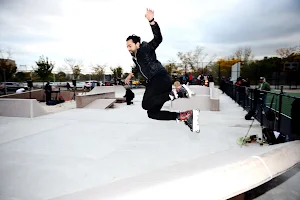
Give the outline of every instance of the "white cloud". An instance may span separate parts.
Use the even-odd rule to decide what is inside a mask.
[[[158,0],[146,1],[130,0],[126,1],[118,0],[63,0],[43,1],[23,0],[13,0],[0,3],[0,47],[10,47],[14,53],[13,57],[19,65],[25,65],[32,66],[39,56],[44,55],[55,61],[58,68],[64,64],[64,59],[70,57],[84,62],[86,72],[90,63],[105,64],[112,66],[121,65],[127,72],[133,63],[126,47],[126,37],[132,34],[140,35],[142,39],[148,41],[152,39],[151,29],[144,16],[147,6],[155,10],[155,18],[160,25],[164,40],[157,50],[158,59],[163,62],[173,59],[177,59],[177,51],[189,51],[199,45],[205,46],[209,55],[227,56],[240,45],[251,45],[256,56],[273,55],[276,48],[292,44],[300,36],[298,30],[287,34],[284,30],[295,25],[295,10],[287,8],[295,7],[299,8],[299,5],[293,5],[291,0],[287,1],[279,0],[276,4],[272,1],[247,1],[229,0],[225,1],[217,0],[188,0],[179,2]],[[281,10],[283,16],[277,15],[277,10]]]

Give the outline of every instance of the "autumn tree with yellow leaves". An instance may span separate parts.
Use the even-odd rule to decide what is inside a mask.
[[[229,59],[230,58],[222,58],[217,61],[217,65],[221,66],[220,67],[220,72],[222,76],[226,76],[227,77],[231,76],[231,70],[233,65],[239,62],[241,62],[241,60],[233,58]]]
[[[252,62],[253,62],[254,55],[252,53],[251,47],[247,46],[243,47],[238,47],[232,55],[226,58],[221,58],[217,61],[217,65],[221,66],[220,67],[220,72],[221,76],[225,76],[227,77],[231,76],[231,70],[233,65],[239,62],[241,62],[241,68],[245,67],[243,66],[247,66]]]

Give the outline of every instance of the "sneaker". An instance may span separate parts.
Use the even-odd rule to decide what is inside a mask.
[[[187,120],[191,115],[192,117],[193,111],[194,110],[187,110],[189,111],[181,112],[180,113],[179,119],[180,121],[184,121]]]
[[[192,132],[196,132],[199,133],[200,131],[200,127],[198,121],[200,112],[201,111],[197,109],[195,110],[189,110],[184,112],[180,112],[179,120],[184,122],[190,129]]]

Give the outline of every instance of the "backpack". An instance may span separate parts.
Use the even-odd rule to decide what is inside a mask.
[[[251,120],[251,119],[255,114],[255,110],[250,110],[245,116],[246,121],[247,120]]]
[[[263,128],[262,131],[263,137],[266,142],[270,145],[272,145],[286,142],[287,140],[288,142],[288,137],[285,135],[281,133],[276,133],[279,134],[276,138],[274,131],[272,129],[268,128]]]

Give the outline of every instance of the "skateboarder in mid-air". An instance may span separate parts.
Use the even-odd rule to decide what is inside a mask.
[[[156,49],[162,41],[162,37],[160,28],[155,20],[154,22],[154,12],[148,8],[145,16],[150,24],[154,37],[150,42],[141,42],[140,37],[133,35],[129,36],[126,40],[127,44],[127,48],[131,55],[136,66],[133,69],[132,73],[129,74],[125,80],[126,85],[130,83],[130,79],[138,72],[146,79],[146,88],[142,102],[142,108],[146,110],[149,118],[159,120],[175,120],[184,121],[186,125],[188,125],[193,132],[198,132],[200,131],[198,122],[199,110],[190,110],[183,112],[176,112],[162,111],[161,109],[166,101],[189,97],[194,94],[187,86],[183,85],[181,90],[172,89],[172,84],[171,77],[159,61],[157,60],[155,51]]]

